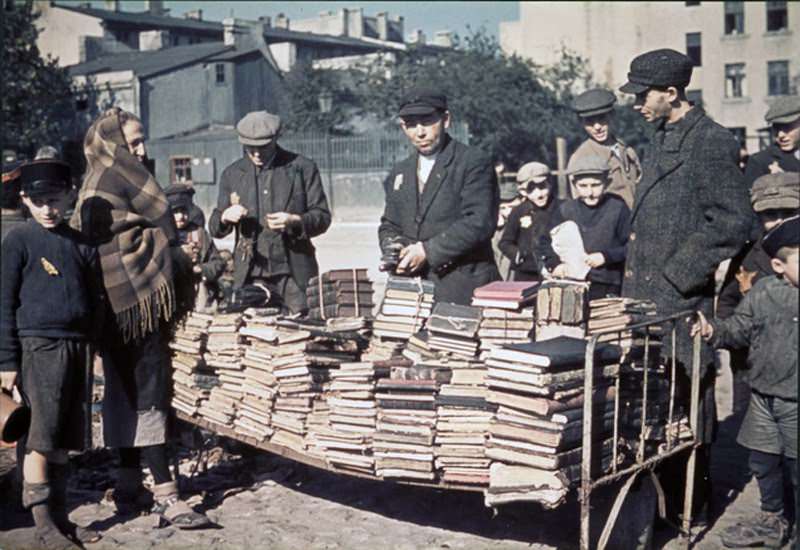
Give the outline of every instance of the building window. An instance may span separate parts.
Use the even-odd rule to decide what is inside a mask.
[[[740,1],[724,1],[725,17],[724,23],[725,25],[725,35],[744,34],[744,2]]]
[[[700,5],[700,1],[686,1],[685,4],[685,6],[689,7],[698,6]]]
[[[702,90],[687,90],[686,92],[687,100],[694,106],[703,107],[703,97]]]
[[[788,28],[787,2],[778,0],[770,0],[766,2],[767,16],[767,31],[778,31]]]
[[[696,67],[701,66],[702,51],[701,44],[701,33],[686,33],[686,54],[693,62]]]
[[[215,78],[217,84],[225,84],[225,64],[219,64],[215,64]]]
[[[788,61],[783,60],[781,61],[772,61],[768,62],[768,96],[785,95],[790,94]]]
[[[745,83],[745,63],[736,63],[734,64],[725,64],[725,98],[738,98],[746,96]]]
[[[191,157],[185,156],[179,157],[170,157],[170,179],[171,183],[192,183],[191,168]]]
[[[731,127],[727,129],[734,135],[740,145],[746,145],[746,127]]]

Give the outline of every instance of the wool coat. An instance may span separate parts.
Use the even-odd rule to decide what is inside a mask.
[[[217,206],[212,213],[208,224],[210,236],[221,239],[234,231],[234,226],[223,223],[221,219],[222,214],[231,204],[232,193],[236,193],[240,204],[248,209],[248,215],[236,225],[236,242],[234,256],[234,288],[238,288],[247,283],[254,263],[254,249],[263,233],[272,233],[265,221],[266,214],[274,212],[286,212],[300,215],[302,220],[300,226],[271,236],[277,253],[288,261],[290,275],[301,289],[305,291],[309,278],[318,275],[318,265],[311,239],[325,232],[331,224],[331,216],[318,169],[314,162],[300,155],[278,147],[275,158],[268,170],[272,170],[270,207],[268,212],[259,212],[259,186],[256,180],[254,166],[248,157],[244,157],[228,166],[222,174]]]
[[[515,280],[538,280],[542,277],[540,273],[543,266],[542,253],[539,249],[539,242],[543,235],[548,231],[550,222],[561,203],[552,196],[544,208],[538,208],[531,200],[526,200],[512,210],[500,241],[499,246],[503,253],[511,262],[511,269],[515,271]]]
[[[414,154],[396,165],[385,180],[385,208],[379,228],[379,240],[382,247],[393,238],[408,244],[422,242],[427,260],[420,276],[435,283],[435,300],[460,304],[469,304],[475,288],[499,279],[491,243],[498,219],[499,189],[490,157],[479,150],[456,141],[445,134],[445,140],[421,194],[418,189],[417,175],[418,153]]]
[[[701,108],[694,107],[680,120],[672,125],[661,122],[645,155],[642,179],[638,185],[631,217],[631,227],[622,290],[622,296],[655,301],[659,315],[668,315],[686,310],[700,310],[710,319],[714,300],[714,273],[720,262],[734,256],[746,243],[750,222],[750,203],[738,164],[738,144],[730,132],[709,118]],[[688,323],[680,321],[677,327],[677,358],[687,369],[691,369],[692,347]],[[713,360],[711,349],[703,345],[701,357],[701,373]],[[669,341],[664,349],[670,349]]]

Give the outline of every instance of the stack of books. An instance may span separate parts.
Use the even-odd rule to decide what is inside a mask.
[[[327,396],[329,392],[326,386],[322,394],[315,396],[312,401],[311,411],[306,418],[306,434],[304,438],[304,448],[307,455],[321,460],[325,460],[325,448],[318,443],[318,434],[322,433],[330,429],[330,424],[329,420],[330,412],[330,408],[327,402]]]
[[[481,311],[481,318],[478,333],[480,344],[481,359],[485,359],[491,349],[507,344],[531,341],[534,333],[535,321],[535,315],[534,308],[528,307],[515,311],[504,309],[483,307]]]
[[[435,396],[439,383],[435,380],[400,379],[385,378],[378,380],[376,394],[378,413],[373,445],[376,475],[385,478],[397,478],[435,480],[433,448],[436,422],[436,411]]]
[[[190,416],[195,415],[201,402],[208,398],[211,388],[220,383],[213,370],[208,368],[202,358],[207,337],[207,329],[213,317],[202,313],[192,312],[178,328],[170,345],[172,351],[173,381],[173,391],[172,404],[174,408]]]
[[[211,391],[208,400],[203,402],[198,411],[202,415],[227,427],[233,427],[233,423],[236,413],[236,408],[241,400],[243,393],[244,374],[241,363],[243,349],[238,331],[243,322],[243,316],[239,313],[216,315],[208,328],[208,336],[204,358],[205,363],[219,379],[220,385]]]
[[[589,305],[589,316],[587,328],[587,334],[591,336],[598,332],[615,331],[598,336],[598,342],[611,342],[621,347],[627,356],[631,355],[639,357],[643,356],[645,341],[644,329],[631,329],[627,327],[653,319],[657,315],[656,306],[652,301],[618,297],[593,300]],[[661,325],[647,327],[650,337],[647,342],[650,347],[650,356],[655,362],[660,351],[662,331]]]
[[[373,300],[373,287],[367,273],[367,269],[340,269],[326,272],[317,277],[311,277],[306,292],[309,309],[309,317],[313,319],[326,319],[338,317],[359,317],[372,318]]]
[[[428,344],[432,350],[448,353],[468,358],[476,357],[479,345],[477,335],[481,317],[481,310],[477,307],[453,304],[444,302],[440,302],[435,304],[432,314],[427,323],[428,339]]]
[[[488,485],[490,459],[485,456],[485,443],[490,421],[493,416],[494,407],[487,402],[486,374],[487,370],[483,362],[464,360],[451,360],[447,362],[450,369],[450,381],[442,384],[436,397],[437,411],[437,419],[435,441],[435,466],[441,473],[441,479],[446,482],[482,485]]]
[[[431,313],[434,293],[434,284],[430,281],[423,280],[419,277],[413,278],[394,276],[390,275],[387,280],[385,294],[379,312],[373,325],[373,334],[381,338],[406,341],[413,334],[422,328]]]
[[[243,385],[243,395],[237,411],[234,431],[262,441],[272,436],[271,416],[275,395],[277,391],[277,380],[272,369],[272,351],[278,339],[278,332],[274,324],[274,318],[251,317],[246,320],[246,325],[240,329],[244,351],[241,363],[245,379]]]
[[[508,345],[491,351],[487,363],[488,401],[499,407],[490,425],[486,451],[487,456],[495,461],[518,466],[513,469],[524,482],[511,491],[508,482],[508,469],[492,466],[487,502],[500,503],[512,500],[536,500],[547,506],[555,506],[563,500],[571,483],[578,479],[580,473],[584,369],[586,340],[561,336],[547,341]],[[596,350],[595,386],[604,387],[604,381],[610,383],[609,377],[618,375],[621,350],[617,346],[602,344]],[[613,427],[613,394],[609,388],[594,401],[599,404],[598,422],[593,433],[606,456],[610,451],[611,441],[603,439]],[[529,480],[536,480],[542,491],[521,491]],[[504,480],[500,485],[495,484],[495,478]]]
[[[552,280],[542,283],[539,287],[536,302],[536,329],[535,340],[542,341],[559,336],[584,337],[586,325],[588,304],[586,298],[588,287],[588,283],[582,281],[560,280]]]
[[[504,309],[517,311],[525,307],[532,306],[536,300],[539,284],[538,282],[530,282],[496,281],[475,289],[472,299],[472,305],[479,307]]]

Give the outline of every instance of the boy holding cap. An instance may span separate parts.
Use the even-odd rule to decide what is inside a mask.
[[[779,548],[787,542],[790,527],[784,515],[784,485],[783,466],[790,471],[793,494],[797,495],[798,306],[800,267],[800,217],[795,216],[774,227],[763,238],[762,246],[769,256],[774,275],[759,280],[745,296],[733,315],[723,321],[709,321],[699,312],[699,322],[693,325],[691,334],[699,333],[716,348],[725,347],[737,349],[749,348],[747,377],[752,389],[749,406],[736,441],[750,450],[749,467],[758,484],[761,498],[761,512],[725,529],[721,535],[722,543],[729,548],[753,547]]]
[[[549,228],[550,222],[560,203],[554,196],[549,178],[550,170],[545,164],[532,162],[522,166],[517,173],[517,181],[526,200],[512,210],[499,245],[504,254],[511,262],[511,268],[514,272],[514,281],[541,281],[541,272],[543,265],[538,252],[539,241]]]
[[[12,230],[2,244],[0,327],[0,370],[4,389],[18,384],[30,403],[32,414],[23,467],[23,505],[31,510],[36,528],[37,545],[47,548],[75,548],[77,541],[89,542],[99,539],[98,533],[78,527],[69,521],[66,508],[66,489],[68,470],[67,450],[82,450],[90,439],[90,378],[88,345],[101,324],[97,312],[103,312],[97,251],[85,243],[81,235],[65,223],[64,214],[69,205],[72,187],[69,166],[59,161],[45,160],[23,165],[21,169],[21,197],[32,218]]]
[[[606,192],[609,184],[609,166],[602,156],[581,156],[572,159],[566,170],[579,197],[562,203],[551,220],[550,225],[542,240],[546,266],[556,278],[567,276],[567,267],[553,250],[551,232],[564,222],[573,221],[578,227],[587,256],[585,262],[590,269],[587,276],[589,282],[588,301],[619,295],[630,230],[629,218],[631,213],[623,200],[617,196]]]
[[[573,154],[570,160],[576,156],[591,155],[603,157],[609,165],[609,176],[610,182],[607,191],[621,197],[629,208],[632,208],[636,185],[641,177],[641,165],[635,150],[613,135],[610,127],[616,96],[610,91],[600,88],[595,88],[584,92],[574,99],[572,106],[589,138],[582,143]],[[573,198],[577,197],[575,189],[571,188]]]

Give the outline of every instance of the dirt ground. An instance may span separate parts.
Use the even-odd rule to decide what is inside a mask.
[[[178,447],[183,490],[189,501],[218,525],[213,529],[185,532],[172,527],[155,529],[151,516],[118,517],[106,493],[113,485],[114,454],[99,449],[73,458],[76,473],[70,486],[69,501],[72,520],[102,531],[103,540],[86,547],[92,550],[167,548],[311,550],[360,548],[425,549],[577,549],[579,516],[575,497],[556,511],[547,511],[536,505],[505,507],[496,514],[484,507],[482,494],[446,491],[358,479],[309,468],[241,445],[211,437],[206,443],[210,451],[207,471],[187,477],[198,463],[197,452],[186,445]],[[713,452],[714,506],[717,511],[709,529],[697,535],[695,549],[720,549],[719,531],[758,509],[758,492],[754,481],[748,478],[745,451],[734,443],[739,420],[732,415],[732,388],[728,368],[723,368],[716,388],[721,431]],[[316,241],[322,271],[340,267],[369,267],[372,277],[378,282],[376,224],[342,224]],[[0,550],[32,548],[32,521],[10,499],[14,449],[0,448],[0,495]],[[655,548],[673,549],[681,547],[675,531],[662,525],[655,532]],[[596,502],[594,533],[596,538],[610,498],[602,494]],[[622,514],[623,524],[632,520],[630,515]]]

